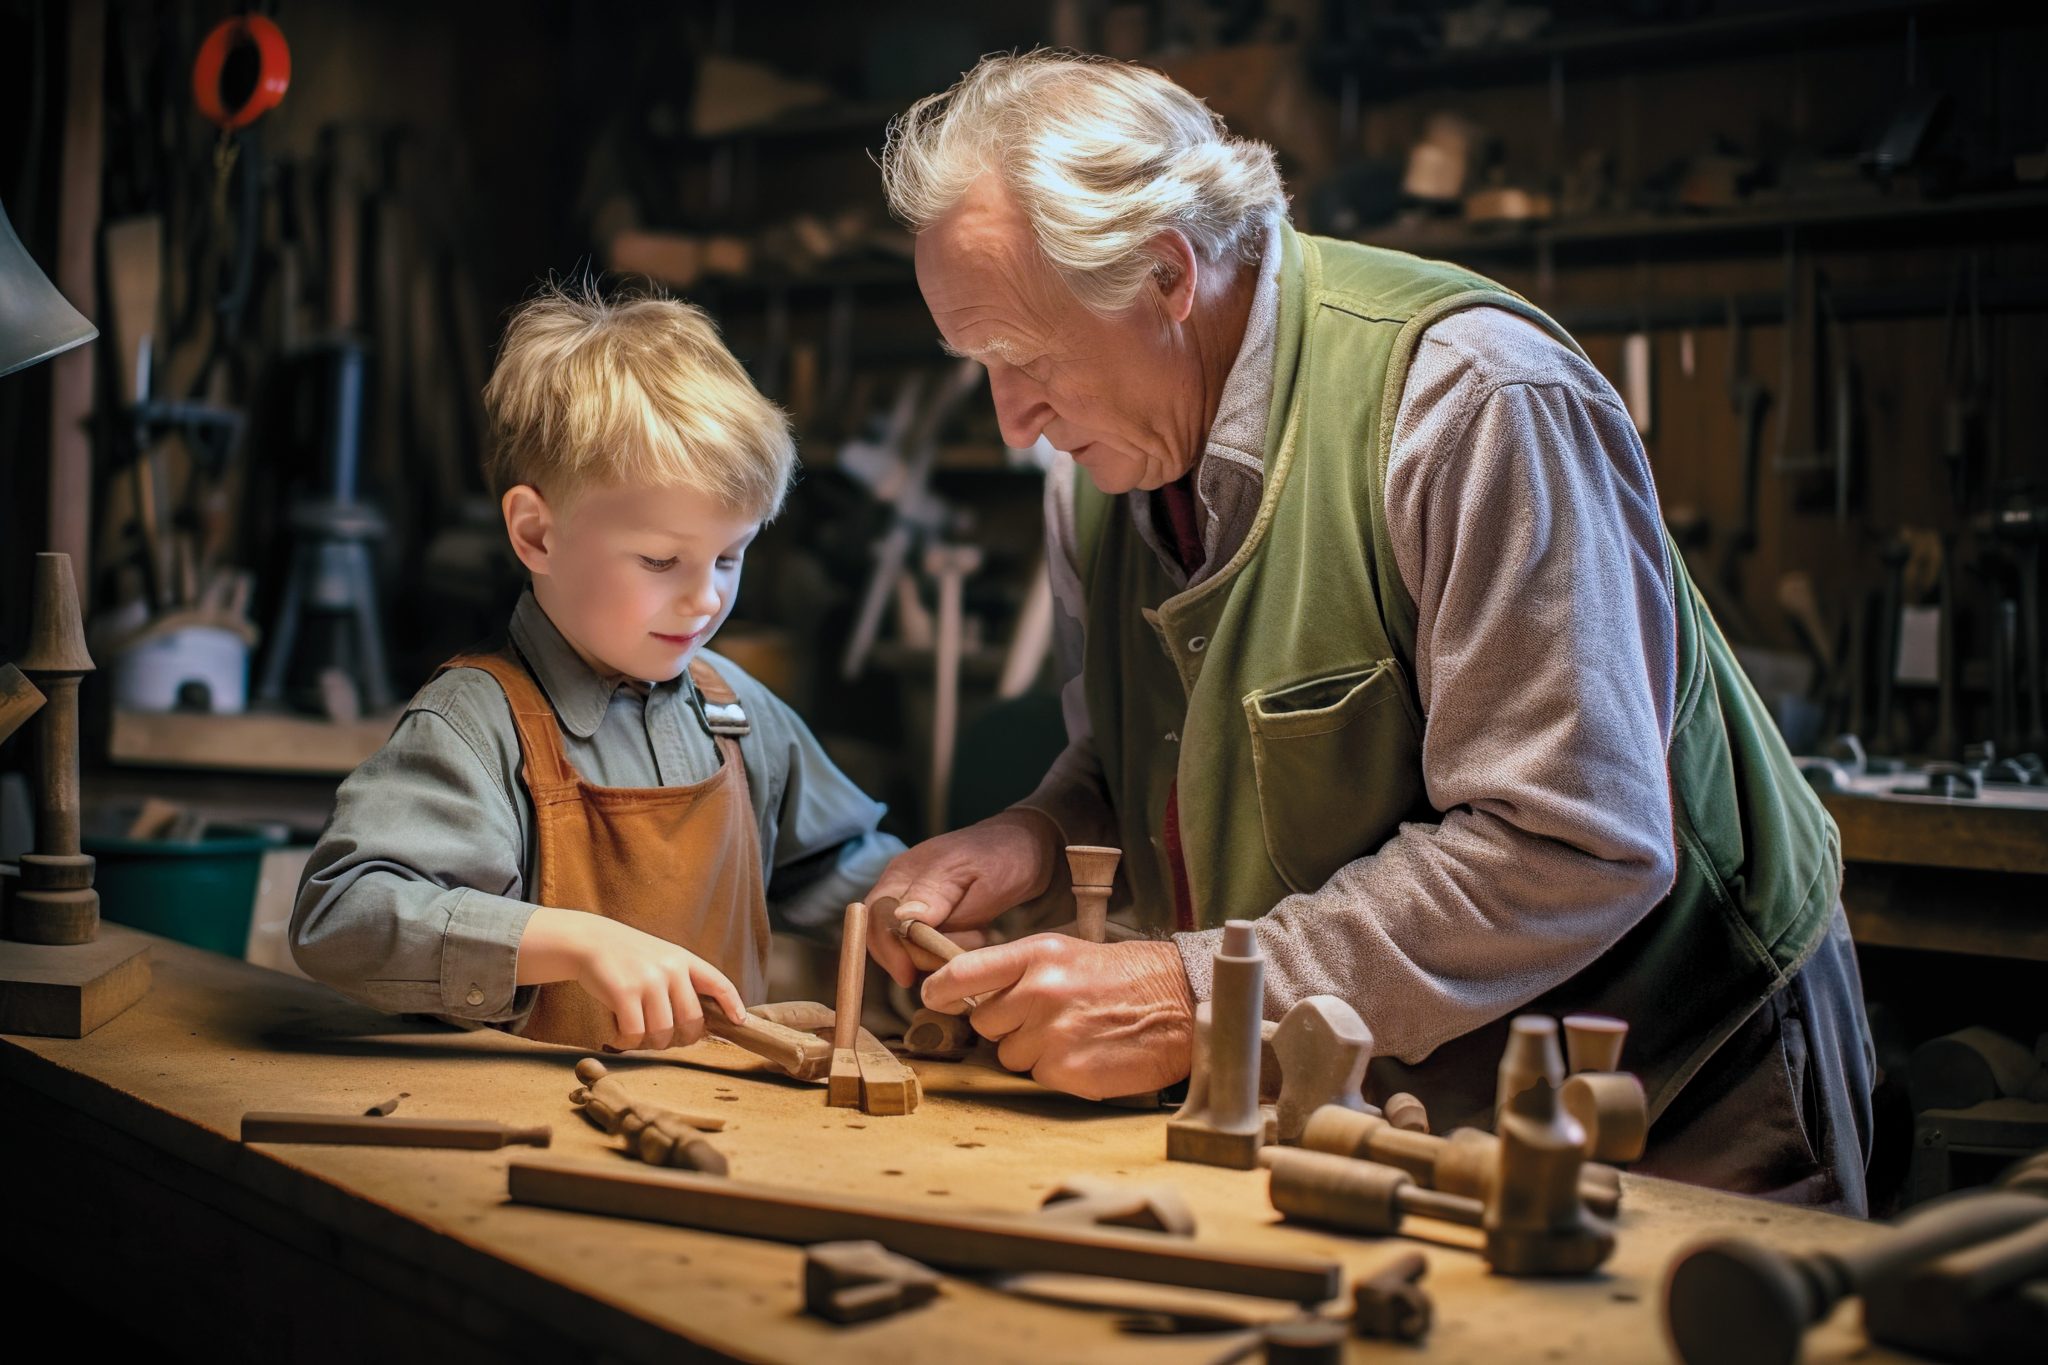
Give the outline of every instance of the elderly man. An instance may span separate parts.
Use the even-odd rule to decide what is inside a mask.
[[[1665,539],[1646,457],[1622,404],[1566,333],[1518,295],[1457,267],[1293,231],[1271,149],[1231,135],[1200,101],[1155,72],[1125,64],[1037,52],[992,58],[897,121],[882,162],[891,209],[916,235],[916,277],[948,351],[984,361],[1006,442],[1022,448],[1042,436],[1069,456],[1049,482],[1047,521],[1070,742],[1035,794],[1012,810],[899,855],[872,891],[972,945],[978,925],[1057,886],[1062,843],[1120,844],[1133,918],[1152,938],[1101,945],[1042,934],[964,954],[923,985],[933,1008],[983,995],[972,1021],[1009,1066],[1086,1097],[1139,1092],[1184,1078],[1223,920],[1256,919],[1270,1019],[1307,994],[1332,993],[1354,1004],[1378,1040],[1373,1088],[1417,1090],[1440,1125],[1489,1120],[1493,1071],[1511,1012],[1589,1009],[1625,1017],[1654,1120],[1642,1170],[1862,1212],[1869,1132],[1870,1048],[1839,890],[1838,834],[1800,776]],[[901,983],[921,965],[880,925],[871,952]]]

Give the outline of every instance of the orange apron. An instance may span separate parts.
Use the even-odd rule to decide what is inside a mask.
[[[537,835],[537,869],[527,893],[536,904],[604,915],[686,948],[725,972],[747,1004],[764,1001],[770,940],[757,827],[737,736],[748,729],[735,695],[704,659],[693,660],[689,672],[705,703],[722,765],[713,777],[676,787],[618,788],[593,785],[582,780],[567,756],[555,711],[519,656],[509,646],[501,652],[458,656],[441,668],[478,667],[495,677],[509,701],[522,749],[522,779],[532,801]],[[521,1036],[596,1050],[615,1034],[614,1015],[574,980],[542,985]]]

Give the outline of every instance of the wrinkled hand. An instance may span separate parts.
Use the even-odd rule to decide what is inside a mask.
[[[940,928],[965,946],[978,945],[982,936],[970,933],[1004,912],[1042,894],[1050,883],[1061,844],[1058,829],[1049,818],[1032,811],[1007,810],[968,827],[923,841],[893,859],[865,898],[871,906],[886,897],[900,901],[899,913]],[[895,933],[896,915],[876,914],[869,919],[869,953],[899,985],[910,987],[917,971],[939,965],[921,952],[914,953]]]
[[[1007,1069],[1029,1073],[1043,1085],[1094,1100],[1156,1090],[1185,1078],[1191,1068],[1194,1002],[1178,950],[1170,943],[1147,941],[1099,944],[1050,933],[963,954],[925,981],[922,1000],[930,1008],[957,1014],[967,996],[982,997],[970,1019],[977,1033],[998,1041],[998,1058]]]

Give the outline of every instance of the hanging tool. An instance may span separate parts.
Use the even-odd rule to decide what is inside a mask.
[[[941,429],[983,379],[980,363],[965,359],[954,366],[928,402],[921,403],[924,376],[915,373],[904,379],[879,442],[850,441],[839,451],[839,463],[892,510],[891,528],[873,545],[874,564],[842,663],[842,676],[850,681],[860,677],[879,631],[881,620],[916,545],[944,536],[956,518],[951,508],[928,489]]]
[[[1772,472],[1783,477],[1827,475],[1831,483],[1831,503],[1837,526],[1846,528],[1853,484],[1854,416],[1854,376],[1841,323],[1823,274],[1809,263],[1803,268],[1789,232],[1785,254],[1785,299],[1786,335],[1781,364],[1781,392],[1792,392],[1792,366],[1800,345],[1803,316],[1804,344],[1812,348],[1812,449],[1791,451],[1789,401],[1780,407]]]
[[[1727,300],[1728,362],[1727,393],[1741,442],[1740,486],[1736,525],[1724,543],[1717,574],[1723,598],[1739,603],[1742,595],[1741,560],[1753,552],[1757,544],[1757,509],[1759,462],[1764,418],[1770,404],[1770,392],[1749,372],[1747,339],[1739,311],[1732,297]]]
[[[1944,403],[1941,453],[1948,470],[1952,502],[1959,511],[1968,507],[1978,460],[1983,453],[1988,409],[1984,329],[1981,307],[1981,260],[1974,251],[1957,267],[1945,317],[1944,375],[1949,392]]]

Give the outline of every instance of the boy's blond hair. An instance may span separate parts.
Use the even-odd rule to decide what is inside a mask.
[[[702,309],[659,295],[607,296],[591,285],[573,291],[552,285],[517,309],[508,325],[494,372],[483,395],[493,435],[484,468],[495,497],[518,484],[530,484],[552,499],[570,500],[585,486],[685,487],[712,494],[739,511],[766,521],[779,512],[796,463],[787,415],[758,392]]]

